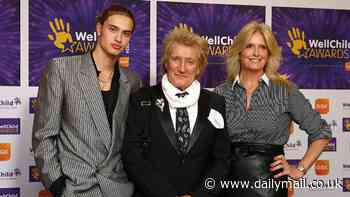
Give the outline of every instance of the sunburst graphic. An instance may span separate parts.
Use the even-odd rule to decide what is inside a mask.
[[[231,5],[215,4],[181,3],[159,2],[157,4],[157,68],[158,80],[159,82],[161,77],[160,66],[160,59],[162,47],[162,41],[167,33],[176,25],[179,23],[184,23],[193,28],[194,32],[202,36],[213,36],[217,35],[234,37],[245,24],[252,20],[265,21],[265,7],[259,6],[251,6]],[[201,83],[204,87],[211,88],[216,86],[225,80],[226,76],[226,72],[225,57],[221,56],[208,56],[208,62],[209,62],[206,69],[201,78]]]
[[[347,53],[349,57],[344,56],[341,58],[314,58],[310,57],[306,58],[303,54],[299,58],[292,54],[286,43],[290,41],[287,31],[293,27],[296,27],[305,32],[305,40],[308,47],[309,47],[309,40],[346,40],[350,41],[350,35],[348,29],[350,25],[350,11],[346,10],[317,9],[305,8],[298,8],[274,7],[272,10],[272,29],[276,32],[278,41],[283,49],[283,63],[281,66],[280,71],[285,74],[289,75],[290,80],[296,83],[300,88],[307,89],[350,89],[350,72],[346,71],[345,64],[350,61],[350,49],[341,49],[342,53]]]
[[[96,16],[104,9],[114,3],[118,3],[127,7],[132,11],[136,21],[135,30],[131,38],[129,54],[130,59],[129,68],[137,72],[145,84],[149,84],[149,64],[150,10],[150,6],[148,1],[106,0],[55,0],[51,1],[31,0],[29,3],[30,12],[29,16],[29,82],[30,86],[37,86],[41,77],[41,73],[51,58],[60,56],[81,54],[76,51],[71,53],[72,50],[67,50],[63,53],[53,44],[52,40],[48,39],[48,34],[52,35],[52,31],[49,26],[49,21],[55,18],[61,18],[65,23],[69,23],[73,41],[75,38],[75,32],[87,32],[91,33],[95,32],[95,22]],[[64,46],[70,47],[71,45]]]
[[[1,20],[0,21],[0,85],[11,86],[20,86],[20,15],[19,11],[20,7],[20,0],[0,0],[1,9],[0,16]]]

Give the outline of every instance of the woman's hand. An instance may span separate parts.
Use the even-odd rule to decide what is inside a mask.
[[[282,172],[279,173],[274,176],[274,178],[278,178],[282,176],[287,175],[291,178],[295,180],[297,180],[304,176],[304,173],[300,171],[294,166],[289,164],[285,158],[284,155],[278,155],[273,158],[274,160],[274,162],[270,164],[270,171],[274,172],[280,169],[282,169]]]

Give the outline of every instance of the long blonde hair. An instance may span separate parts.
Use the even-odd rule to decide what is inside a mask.
[[[282,55],[281,50],[275,37],[270,27],[263,23],[259,23],[256,21],[251,21],[244,26],[235,38],[230,48],[227,58],[227,80],[232,81],[236,78],[240,71],[240,55],[242,51],[246,48],[247,44],[255,32],[259,32],[264,38],[269,54],[267,65],[265,66],[264,71],[265,73],[271,81],[284,84],[289,84],[287,75],[281,75],[278,71],[280,65],[282,60]]]
[[[256,21],[251,21],[244,26],[235,38],[230,48],[227,58],[227,80],[234,81],[236,77],[240,71],[240,56],[241,52],[245,49],[249,41],[255,32],[259,32],[263,36],[266,43],[269,55],[267,65],[265,65],[264,72],[273,83],[286,86],[289,94],[291,90],[291,85],[288,79],[288,75],[283,75],[278,72],[279,67],[282,61],[282,51],[270,27],[263,23],[259,23]],[[293,131],[293,125],[291,120],[288,126],[288,130],[289,136]]]

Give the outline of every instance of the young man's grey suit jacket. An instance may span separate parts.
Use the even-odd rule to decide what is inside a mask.
[[[36,164],[41,171],[41,180],[45,187],[49,188],[55,180],[63,176],[67,176],[66,186],[62,193],[66,197],[93,197],[102,197],[117,196],[128,197],[132,195],[133,185],[128,180],[122,164],[120,151],[123,139],[128,108],[129,95],[140,87],[141,82],[135,74],[125,69],[120,69],[119,89],[118,100],[113,115],[113,128],[110,129],[93,62],[89,53],[84,55],[77,56],[56,58],[51,61],[45,71],[39,87],[38,100],[38,105],[34,120],[32,142]]]

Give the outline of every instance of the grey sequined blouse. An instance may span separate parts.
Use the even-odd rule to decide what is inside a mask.
[[[289,136],[288,130],[290,119],[298,124],[301,130],[305,130],[309,137],[310,141],[324,138],[331,139],[331,131],[325,120],[321,119],[319,113],[314,110],[309,102],[294,84],[288,89],[287,85],[278,84],[271,81],[260,80],[259,85],[252,95],[250,108],[247,112],[245,109],[245,88],[237,82],[228,81],[215,88],[215,92],[225,97],[226,103],[226,115],[227,127],[231,142],[247,142],[256,143],[275,144],[282,145],[287,143]]]

